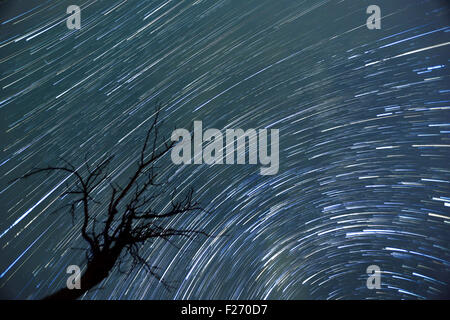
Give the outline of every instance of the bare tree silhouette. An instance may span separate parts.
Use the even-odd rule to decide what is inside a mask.
[[[166,227],[162,224],[168,219],[175,216],[203,210],[193,198],[193,193],[192,189],[179,200],[175,200],[176,189],[172,191],[171,202],[166,210],[162,212],[157,212],[149,206],[152,201],[168,191],[160,189],[165,186],[157,181],[156,162],[168,153],[173,146],[175,142],[163,142],[158,148],[158,120],[161,107],[159,105],[156,110],[154,119],[147,133],[134,171],[127,184],[122,187],[111,182],[108,168],[114,156],[105,157],[93,169],[85,159],[83,173],[69,162],[64,161],[64,166],[51,166],[44,168],[34,169],[18,179],[24,179],[41,173],[48,172],[62,171],[73,175],[76,181],[64,192],[63,196],[70,196],[70,202],[62,208],[69,208],[73,220],[77,218],[79,211],[82,217],[81,235],[88,245],[86,252],[86,267],[81,277],[81,289],[73,289],[63,288],[44,299],[76,299],[95,287],[108,276],[115,267],[120,267],[124,257],[131,257],[131,271],[137,266],[142,266],[166,286],[167,282],[162,280],[155,266],[150,265],[140,253],[140,249],[145,242],[152,239],[160,238],[170,241],[173,236],[190,237],[200,234],[206,236],[210,235],[202,231],[190,229],[177,229]],[[109,200],[103,204],[93,198],[93,191],[106,182],[110,190]],[[94,215],[91,209],[93,205],[104,205],[98,214]],[[151,188],[159,190],[151,192]]]

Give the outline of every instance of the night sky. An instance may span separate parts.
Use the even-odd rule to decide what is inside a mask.
[[[277,175],[260,176],[260,165],[174,165],[168,156],[159,162],[161,178],[169,180],[166,191],[194,189],[196,198],[207,211],[171,219],[167,225],[200,229],[219,237],[161,240],[146,243],[140,251],[150,264],[160,267],[162,278],[174,286],[170,291],[141,267],[125,275],[116,270],[100,285],[82,298],[87,299],[412,299],[449,298],[450,283],[450,60],[450,4],[444,0],[342,0],[193,0],[177,1],[105,0],[53,1],[7,0],[0,3],[0,297],[11,299],[39,299],[65,286],[67,265],[84,265],[86,244],[80,234],[81,219],[72,220],[68,212],[53,212],[69,200],[60,196],[73,181],[67,174],[56,172],[14,181],[32,168],[61,164],[61,157],[79,167],[85,159],[94,164],[106,154],[115,154],[110,176],[118,183],[126,181],[135,163],[158,100],[164,104],[160,134],[169,138],[174,128],[190,128],[195,120],[202,120],[204,128],[280,129],[280,167]],[[366,8],[375,3],[382,9],[382,30],[368,30]],[[66,8],[73,3],[81,7],[81,30],[68,30]],[[377,264],[381,270],[381,289],[368,290],[366,267]],[[106,202],[109,192],[106,184],[95,191],[95,200]],[[166,192],[151,205],[163,208],[169,201]]]

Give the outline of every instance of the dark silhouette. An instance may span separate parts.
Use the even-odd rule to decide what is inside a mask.
[[[51,166],[44,168],[35,169],[24,175],[21,179],[45,172],[63,171],[72,174],[76,180],[74,186],[67,190],[62,196],[71,196],[70,201],[65,207],[69,207],[73,219],[77,218],[77,213],[81,212],[82,220],[81,235],[88,244],[86,251],[87,264],[84,272],[81,276],[81,289],[72,289],[64,288],[49,296],[44,299],[77,299],[100,283],[116,267],[120,267],[124,256],[133,258],[130,271],[137,266],[142,266],[166,286],[169,285],[160,278],[156,267],[149,265],[139,252],[141,246],[149,239],[160,238],[170,241],[170,237],[177,236],[190,237],[197,234],[209,236],[206,232],[188,229],[176,229],[164,227],[162,223],[168,218],[202,210],[198,203],[193,200],[193,193],[192,189],[178,201],[174,200],[174,190],[169,208],[163,212],[157,212],[148,207],[151,201],[167,191],[157,188],[165,185],[157,182],[157,177],[155,163],[170,151],[175,142],[163,143],[158,148],[158,118],[160,107],[155,111],[155,118],[147,133],[134,172],[126,186],[120,187],[109,180],[108,167],[114,157],[106,157],[92,169],[85,160],[83,174],[66,160],[64,166]],[[110,190],[110,196],[100,213],[94,216],[91,209],[93,205],[103,205],[93,198],[93,190],[103,183],[108,183]],[[153,192],[148,192],[151,187]]]

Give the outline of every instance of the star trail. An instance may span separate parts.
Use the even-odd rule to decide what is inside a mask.
[[[86,244],[80,235],[81,219],[72,219],[68,212],[55,210],[66,203],[65,190],[75,183],[73,175],[57,172],[15,180],[33,168],[61,164],[64,158],[81,170],[85,161],[94,165],[108,154],[115,154],[109,177],[118,184],[126,182],[155,114],[154,105],[163,102],[161,135],[168,138],[175,128],[190,128],[195,121],[203,121],[203,128],[279,129],[279,169],[277,175],[260,175],[260,165],[174,165],[168,156],[158,161],[161,179],[168,179],[167,190],[194,190],[195,199],[204,206],[205,212],[168,219],[168,226],[201,229],[217,237],[174,238],[172,243],[161,239],[144,244],[140,250],[147,262],[159,267],[161,277],[173,287],[169,289],[141,267],[124,274],[117,269],[96,289],[89,291],[82,299],[425,299],[450,297],[450,77],[450,4],[444,0],[416,0],[376,1],[382,10],[381,30],[369,30],[366,25],[368,1],[334,0],[179,0],[76,0],[65,1],[0,0],[0,249],[0,297],[5,299],[40,299],[65,286],[67,265],[84,265]],[[74,4],[81,8],[81,29],[68,30],[66,7]],[[381,270],[381,289],[368,290],[366,267],[377,264]],[[109,189],[105,183],[93,190],[96,201],[107,201]],[[169,205],[170,195],[162,195],[151,204],[158,209]],[[102,214],[102,206],[96,206],[94,215]]]

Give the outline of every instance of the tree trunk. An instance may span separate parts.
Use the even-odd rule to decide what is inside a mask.
[[[103,253],[92,259],[88,264],[86,270],[81,277],[81,289],[73,289],[63,288],[52,294],[44,298],[44,300],[74,300],[79,298],[87,292],[96,286],[101,282],[107,277],[114,266],[119,256],[120,250],[118,254],[111,252]]]

